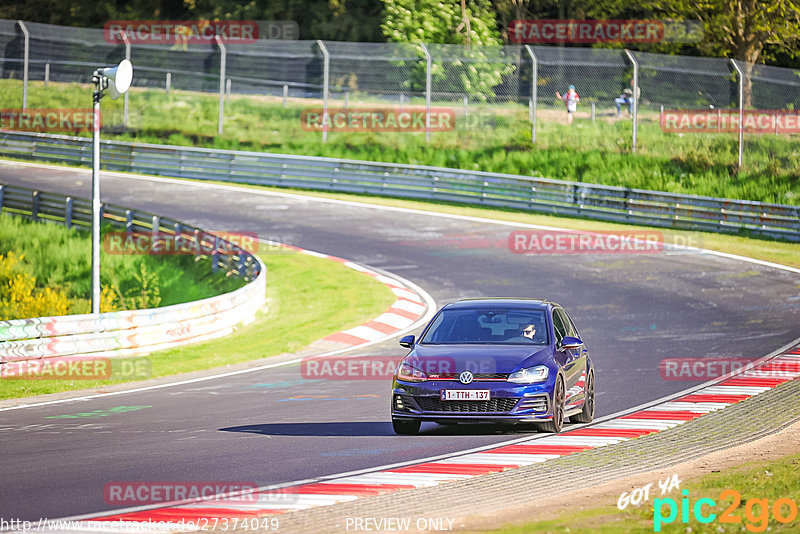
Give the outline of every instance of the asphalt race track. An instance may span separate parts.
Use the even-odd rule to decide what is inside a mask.
[[[597,371],[598,415],[609,414],[688,388],[696,382],[662,380],[658,367],[663,358],[704,357],[759,358],[800,336],[800,287],[797,274],[757,264],[700,253],[667,251],[656,254],[614,255],[523,255],[511,253],[506,245],[512,226],[304,198],[162,180],[105,175],[102,184],[102,201],[146,210],[214,230],[255,232],[263,239],[273,239],[391,271],[423,287],[441,305],[457,298],[485,296],[524,296],[549,298],[564,305],[574,318],[593,357]],[[0,412],[0,516],[31,520],[82,515],[115,509],[104,502],[103,489],[107,483],[122,481],[247,481],[262,485],[283,483],[454,452],[519,437],[521,431],[491,426],[450,428],[427,424],[419,437],[394,436],[389,419],[389,384],[381,381],[307,381],[301,377],[298,364],[180,386]],[[0,182],[85,197],[91,196],[89,172],[1,164]],[[393,341],[361,350],[361,354],[403,355],[403,349]],[[98,410],[111,415],[75,419],[61,416]]]

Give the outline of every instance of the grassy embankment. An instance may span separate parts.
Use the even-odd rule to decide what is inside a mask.
[[[103,138],[174,144],[429,165],[547,177],[647,189],[800,205],[800,145],[792,135],[746,135],[745,168],[736,173],[737,138],[735,134],[689,134],[665,133],[658,127],[658,113],[641,112],[636,155],[631,154],[631,120],[601,116],[593,123],[584,107],[572,127],[566,126],[561,110],[545,109],[540,112],[537,145],[531,145],[527,108],[516,104],[471,106],[469,113],[479,123],[466,126],[461,121],[455,131],[432,134],[430,146],[422,133],[331,133],[327,144],[321,142],[321,134],[300,128],[301,110],[319,105],[318,101],[292,99],[284,109],[279,98],[235,95],[225,107],[225,134],[217,135],[218,98],[212,94],[132,88],[130,98],[130,129],[120,129],[122,100],[103,99]],[[51,83],[46,89],[41,82],[31,82],[29,90],[29,108],[87,108],[90,103],[90,86]],[[6,107],[21,107],[21,81],[1,80],[0,97]],[[351,96],[351,106],[379,104],[359,95]],[[463,122],[461,106],[436,101],[432,105],[452,107]],[[343,102],[331,101],[331,107],[341,107]]]
[[[681,490],[688,490],[689,504],[686,523],[682,522],[682,494],[676,490],[662,498],[675,499],[677,515],[672,522],[661,526],[660,532],[671,534],[679,533],[710,534],[741,532],[797,532],[800,524],[797,508],[800,496],[800,453],[772,461],[750,463],[701,477],[687,484],[681,484]],[[654,501],[652,495],[649,503],[638,507],[630,506],[621,511],[617,508],[616,497],[611,497],[605,505],[573,509],[554,518],[480,532],[487,534],[572,533],[622,534],[654,532]],[[693,515],[695,504],[702,498],[709,498],[717,504],[713,508],[706,500],[701,510],[704,515],[717,514],[710,523],[700,523]],[[784,523],[776,519],[774,505],[779,499],[788,499],[794,502],[794,509],[784,500],[779,508],[781,517],[792,520]],[[659,505],[663,517],[669,517],[669,504]],[[726,509],[730,510],[730,522],[721,522],[721,516]],[[740,503],[735,502],[736,494],[722,494],[726,490],[733,490],[740,495]],[[661,498],[659,487],[653,486],[657,498]],[[747,504],[752,500],[767,501],[757,504]]]

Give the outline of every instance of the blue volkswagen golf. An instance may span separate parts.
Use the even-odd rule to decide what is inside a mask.
[[[399,434],[417,434],[423,420],[440,423],[479,422],[538,423],[547,432],[559,432],[568,416],[572,422],[591,422],[595,412],[594,369],[588,353],[573,322],[565,310],[556,303],[537,299],[482,298],[462,300],[443,306],[429,323],[418,340],[413,335],[402,338],[399,343],[410,350],[397,367],[394,374],[391,413],[394,430]]]

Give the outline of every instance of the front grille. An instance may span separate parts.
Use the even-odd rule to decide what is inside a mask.
[[[436,397],[414,397],[414,399],[423,411],[430,412],[450,412],[489,413],[508,412],[513,409],[518,400],[517,398],[497,398],[486,401],[444,401]]]
[[[473,381],[478,381],[498,380],[506,381],[509,375],[508,373],[474,373],[474,377]],[[438,374],[435,373],[427,375],[430,380],[453,380],[458,381],[459,379],[460,373],[440,373]]]
[[[525,398],[522,401],[519,406],[519,410],[532,410],[536,412],[546,413],[548,409],[548,400],[547,396],[543,395],[537,395],[537,396]]]

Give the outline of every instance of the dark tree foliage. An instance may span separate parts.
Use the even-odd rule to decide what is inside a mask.
[[[383,4],[378,0],[252,0],[248,2],[229,0],[100,0],[93,2],[82,0],[4,0],[0,5],[0,18],[82,27],[101,27],[109,20],[127,19],[140,20],[155,19],[178,20],[190,20],[203,18],[229,20],[292,20],[298,22],[301,39],[322,39],[346,41],[383,41],[381,30]]]

